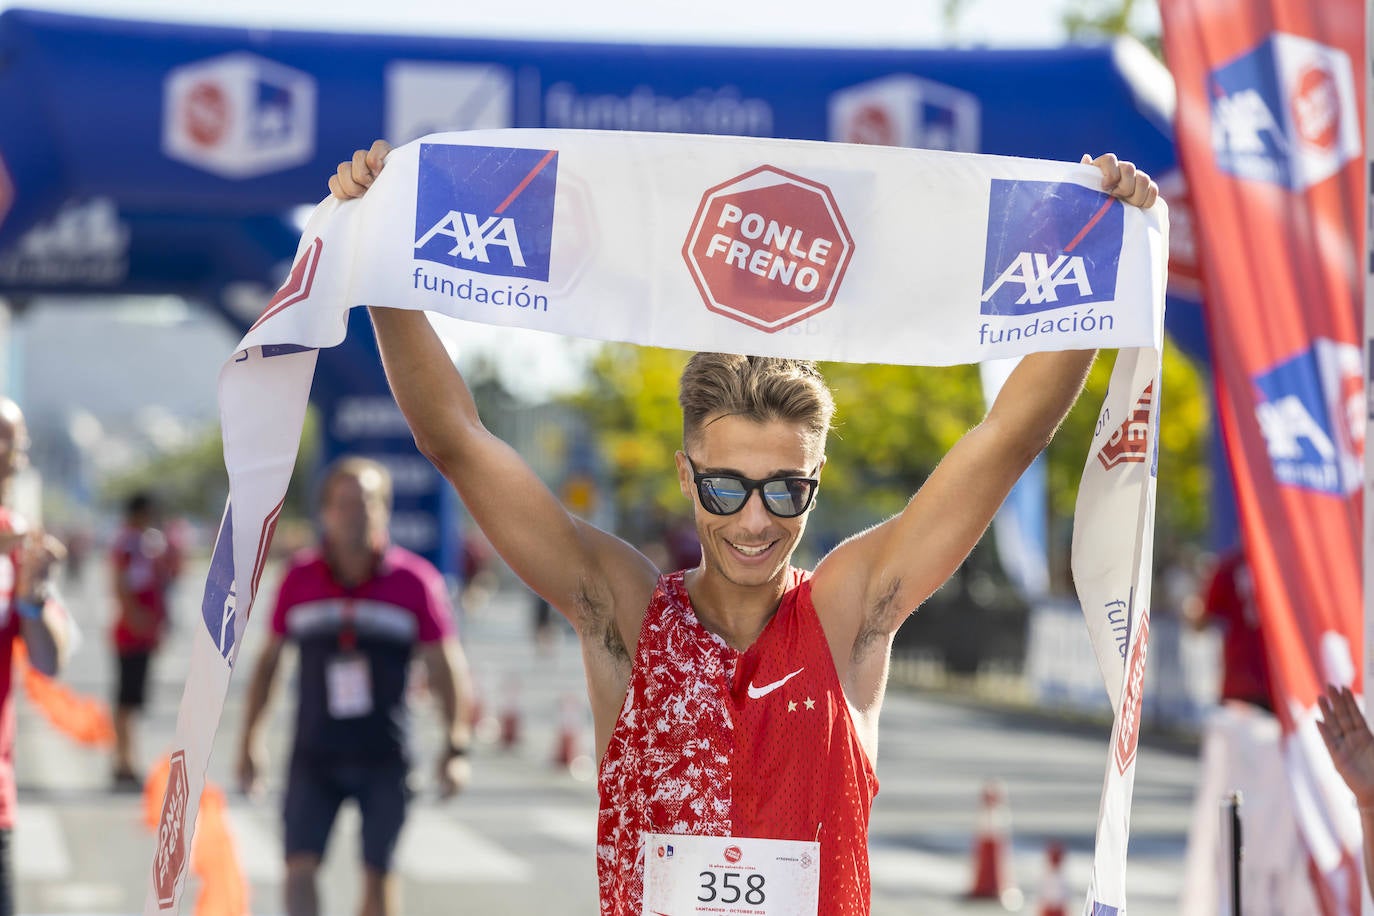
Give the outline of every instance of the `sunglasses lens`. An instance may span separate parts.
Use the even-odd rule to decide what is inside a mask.
[[[766,506],[775,515],[788,518],[797,516],[804,512],[809,504],[813,487],[809,481],[796,478],[770,480],[763,485],[762,492]]]
[[[703,506],[707,511],[720,515],[732,514],[742,507],[748,496],[748,492],[743,483],[736,478],[716,476],[701,478],[698,485],[700,499]]]

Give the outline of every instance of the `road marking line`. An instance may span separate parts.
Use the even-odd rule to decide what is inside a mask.
[[[72,861],[64,839],[62,826],[55,810],[47,806],[27,803],[18,807],[16,824],[14,832],[15,873],[20,880],[39,881],[57,881],[69,877],[73,871]]]

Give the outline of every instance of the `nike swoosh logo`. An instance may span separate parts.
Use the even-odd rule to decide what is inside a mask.
[[[747,688],[748,696],[752,699],[759,699],[763,697],[782,686],[790,680],[804,671],[804,666],[776,681],[761,687],[756,687],[751,681]]]

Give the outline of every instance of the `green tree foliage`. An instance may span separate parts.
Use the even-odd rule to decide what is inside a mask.
[[[836,396],[837,412],[814,528],[826,544],[899,511],[959,437],[983,417],[983,398],[976,367],[926,368],[832,363],[822,366]],[[683,511],[684,501],[672,471],[674,453],[681,444],[681,413],[677,403],[677,380],[688,355],[683,352],[608,344],[592,362],[588,388],[571,401],[599,436],[622,515],[632,519]],[[1207,479],[1204,452],[1209,417],[1203,378],[1187,359],[1166,348],[1157,516],[1160,539],[1195,541],[1202,536],[1206,518]],[[1110,352],[1097,360],[1086,390],[1049,449],[1051,510],[1059,540],[1066,540],[1079,480],[1114,357]]]
[[[211,524],[218,522],[228,493],[228,482],[223,461],[222,442],[218,428],[209,428],[181,449],[166,452],[106,480],[101,488],[102,499],[109,505],[118,506],[137,491],[150,491],[157,494],[165,510],[174,515],[183,515]],[[319,437],[316,412],[312,409],[306,415],[301,442],[284,509],[285,518],[308,519],[310,512],[310,475]]]

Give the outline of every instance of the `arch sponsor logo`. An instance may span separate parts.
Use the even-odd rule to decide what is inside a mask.
[[[170,72],[164,84],[163,151],[168,157],[229,179],[243,179],[304,165],[313,158],[316,124],[316,84],[312,75],[247,52],[236,52],[178,67]]]
[[[771,166],[761,166],[705,191],[683,248],[684,259],[708,309],[764,331],[774,332],[822,312],[833,304],[853,252],[853,242],[833,194],[827,186]]]
[[[981,311],[984,315],[1025,315],[1060,308],[1112,301],[1115,295],[1124,224],[1123,205],[1105,193],[1070,183],[994,179],[991,183]]]
[[[1356,345],[1318,338],[1310,348],[1276,365],[1254,379],[1257,396],[1256,415],[1278,484],[1344,497],[1362,488],[1365,426],[1365,391],[1360,349]]]
[[[514,77],[509,68],[492,64],[402,60],[388,63],[385,73],[386,108],[386,136],[395,145],[402,145],[432,132],[508,128],[514,125]]]
[[[977,153],[980,143],[981,107],[977,95],[940,83],[908,74],[895,74],[836,91],[828,100],[828,134],[831,141]]]
[[[416,258],[470,271],[504,277],[548,281],[557,179],[558,153],[553,150],[422,144],[420,149],[414,249]]]
[[[1361,136],[1351,59],[1344,51],[1298,36],[1275,32],[1257,47],[1211,71],[1206,89],[1210,104],[1212,145],[1218,169],[1240,178],[1278,184],[1299,192],[1336,174],[1348,161],[1361,155]]]

